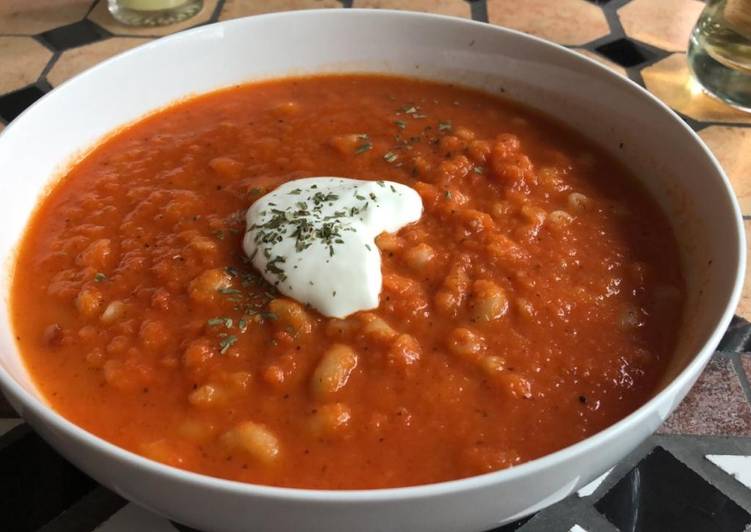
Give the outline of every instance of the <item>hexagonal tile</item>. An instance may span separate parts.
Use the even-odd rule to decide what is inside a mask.
[[[690,33],[700,14],[705,4],[697,0],[634,0],[618,10],[618,14],[625,31],[628,36],[668,51],[681,52],[686,50]]]
[[[735,313],[749,321],[751,321],[751,277],[749,274],[749,267],[747,264],[747,267],[741,299]],[[751,221],[745,219],[744,223],[746,234],[751,236]],[[747,252],[751,257],[751,239],[747,243]],[[751,372],[749,375],[749,379],[751,379]]]
[[[0,62],[3,72],[0,78],[0,94],[13,91],[35,82],[50,59],[52,55],[50,51],[30,37],[0,37]]]
[[[581,45],[608,34],[610,30],[601,8],[584,0],[558,0],[553,4],[548,0],[521,0],[517,1],[499,0],[487,0],[489,22],[515,29],[554,41],[560,44],[573,45]]]
[[[632,67],[667,56],[668,52],[662,52],[658,53],[645,45],[624,37],[599,44],[595,49],[596,52],[623,67]]]
[[[51,85],[56,86],[83,71],[115,55],[144,43],[148,42],[152,39],[133,37],[120,37],[109,39],[89,45],[71,49],[63,52],[47,75],[47,79]]]
[[[422,11],[452,16],[469,18],[471,15],[469,4],[463,0],[354,0],[352,7],[359,8],[371,8],[392,9],[414,11]]]
[[[730,179],[744,215],[751,215],[751,128],[724,126],[712,126],[700,131],[699,135],[709,147],[717,158]]]
[[[590,51],[586,49],[578,48],[574,48],[575,51],[585,56],[598,62],[612,70],[617,73],[623,76],[627,76],[626,69],[619,65],[613,62],[601,55],[597,53]]]
[[[115,35],[124,36],[163,36],[181,31],[209,21],[216,7],[218,0],[203,0],[203,7],[196,15],[180,23],[157,27],[140,27],[128,26],[120,23],[113,18],[109,12],[106,0],[100,0],[88,15],[89,19],[110,32]]]
[[[219,20],[224,20],[267,13],[285,11],[308,9],[327,8],[341,8],[342,4],[336,0],[230,0],[226,0],[219,17]]]
[[[13,120],[27,109],[31,105],[45,94],[46,91],[34,84],[4,95],[0,97],[0,118],[7,123]]]
[[[751,123],[751,113],[744,113],[705,93],[699,84],[692,76],[689,69],[685,54],[673,54],[641,71],[646,87],[654,94],[672,108],[698,121],[713,121],[718,122]]]
[[[0,33],[9,34],[22,34],[33,35],[75,22],[84,18],[91,4],[91,0],[67,0],[63,2],[59,0],[35,0],[31,2],[27,0],[1,0],[0,5]]]

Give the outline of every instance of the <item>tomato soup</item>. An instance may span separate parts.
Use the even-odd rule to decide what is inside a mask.
[[[284,79],[237,86],[177,103],[114,133],[73,166],[40,203],[22,241],[15,267],[11,304],[18,345],[35,383],[55,410],[92,433],[133,452],[176,467],[232,480],[282,486],[335,489],[396,487],[455,479],[514,466],[580,441],[631,413],[652,396],[674,347],[685,293],[675,237],[664,214],[622,165],[574,131],[520,105],[481,92],[439,83],[373,75],[339,75]],[[332,319],[281,293],[255,269],[243,251],[246,212],[253,203],[289,181],[318,175],[400,183],[418,192],[424,208],[419,220],[375,239],[381,259],[382,285],[377,307]]]

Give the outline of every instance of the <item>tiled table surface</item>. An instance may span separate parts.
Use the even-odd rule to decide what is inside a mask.
[[[0,0],[0,129],[42,95],[69,78],[111,56],[164,35],[214,21],[289,9],[360,7],[404,9],[439,13],[507,26],[555,41],[598,61],[641,84],[679,113],[713,150],[730,177],[741,204],[747,228],[751,230],[751,114],[741,113],[702,93],[689,77],[685,54],[688,35],[704,3],[694,0],[204,0],[204,9],[190,21],[164,28],[134,29],[117,24],[109,15],[105,0]],[[706,455],[751,456],[751,350],[751,281],[747,281],[738,314],[717,353],[686,400],[658,432],[600,482],[529,519],[501,529],[525,531],[570,530],[575,524],[588,531],[617,530],[751,531],[751,463],[729,475],[716,462],[732,473],[733,459],[708,459]],[[185,528],[125,502],[66,463],[21,422],[7,405],[0,405],[0,530],[23,531],[40,529],[67,532],[173,531]]]

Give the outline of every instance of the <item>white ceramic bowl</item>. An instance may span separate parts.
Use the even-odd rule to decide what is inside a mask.
[[[689,296],[680,345],[659,392],[639,410],[607,429],[575,445],[511,469],[456,481],[408,488],[354,491],[321,491],[275,488],[220,480],[166,467],[116,447],[67,422],[46,405],[28,376],[15,344],[5,304],[0,310],[0,382],[10,401],[41,435],[74,464],[126,498],[183,523],[211,531],[360,530],[465,531],[486,529],[528,514],[560,500],[609,468],[651,434],[678,404],[702,370],[728,324],[738,300],[746,260],[742,220],[726,176],[696,135],[671,111],[639,87],[599,65],[561,47],[513,31],[474,22],[431,15],[387,11],[327,10],[276,14],[230,21],[189,31],[142,46],[97,66],[49,93],[18,118],[0,135],[0,221],[0,252],[7,258],[0,288],[7,302],[14,251],[33,208],[48,184],[75,158],[110,131],[176,99],[255,79],[307,73],[342,71],[375,71],[447,80],[503,93],[555,117],[588,135],[627,164],[668,212],[681,245]]]

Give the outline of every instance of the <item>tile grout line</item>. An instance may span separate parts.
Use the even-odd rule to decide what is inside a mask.
[[[598,5],[604,15],[610,31],[607,35],[593,40],[581,46],[581,47],[609,60],[612,60],[595,49],[604,44],[617,41],[623,39],[632,40],[626,34],[617,12],[622,7],[630,2],[630,0],[618,0],[601,5]],[[640,69],[647,65],[643,64],[637,66],[627,67],[623,67],[626,73],[627,78],[635,82],[645,89],[645,84],[640,72]]]
[[[604,15],[609,27],[610,31],[607,37],[616,38],[626,38],[625,30],[622,25],[618,16],[617,10],[628,2],[628,0],[625,2],[611,2],[599,6]],[[594,39],[593,43],[598,39]]]
[[[736,373],[739,380],[749,406],[751,406],[751,384],[749,383],[747,375],[743,366],[740,353],[733,353],[729,360],[731,360]]]
[[[734,445],[738,441],[745,442],[747,438],[736,436],[712,437],[672,435],[672,438],[665,438],[659,444],[678,460],[712,486],[745,510],[751,511],[747,494],[747,488],[731,475],[716,466],[705,457],[709,454],[728,454],[733,455],[746,454],[745,447]],[[714,439],[718,438],[725,440],[718,444]]]
[[[98,3],[100,1],[107,1],[105,0],[93,0],[83,20],[88,19],[89,15],[91,14]]]
[[[37,84],[44,82],[48,84],[47,76],[51,70],[55,65],[63,52],[57,51],[53,53],[53,54],[46,66],[44,67],[37,80]]]
[[[210,23],[214,23],[218,21],[225,4],[225,0],[218,0],[213,12],[212,13],[207,22]]]
[[[710,121],[704,121],[701,123],[706,124],[707,127],[712,126],[726,127],[739,128],[751,128],[751,123],[726,122]]]
[[[464,0],[469,4],[470,12],[471,19],[480,22],[489,23],[489,20],[487,6],[487,0]]]

